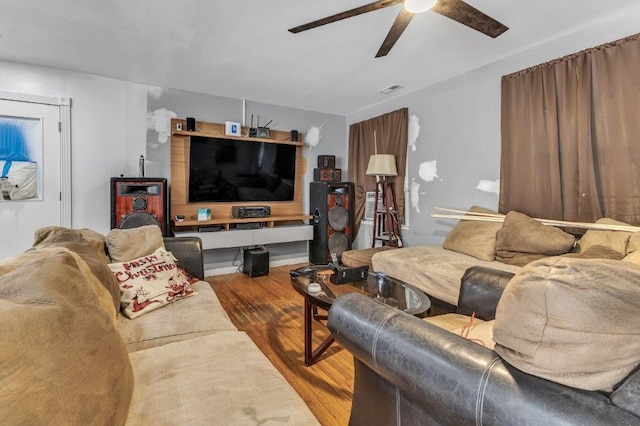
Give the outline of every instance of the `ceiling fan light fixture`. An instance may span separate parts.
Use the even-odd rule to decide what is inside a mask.
[[[437,0],[405,0],[404,7],[407,11],[415,14],[425,12],[431,9],[437,2]]]

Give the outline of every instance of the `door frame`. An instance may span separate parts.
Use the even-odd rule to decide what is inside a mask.
[[[72,221],[71,160],[71,98],[61,98],[49,97],[0,91],[0,100],[12,101],[57,106],[59,110],[60,158],[60,225],[64,227],[72,227]]]

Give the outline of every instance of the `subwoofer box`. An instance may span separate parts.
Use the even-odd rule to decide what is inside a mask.
[[[269,274],[269,254],[268,250],[261,248],[256,248],[254,249],[245,249],[243,252],[243,273],[248,275],[250,277],[255,277]]]

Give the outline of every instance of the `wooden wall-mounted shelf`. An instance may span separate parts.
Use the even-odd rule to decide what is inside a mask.
[[[187,219],[181,222],[174,221],[173,225],[177,230],[181,229],[205,226],[211,226],[220,225],[226,230],[230,229],[232,224],[245,223],[264,223],[267,228],[277,227],[277,224],[289,222],[299,222],[310,219],[314,216],[301,214],[299,215],[271,216],[262,218],[249,218],[245,219],[233,218],[221,218],[204,221],[200,221],[193,219]]]
[[[229,224],[238,223],[232,216],[232,207],[237,205],[250,206],[259,206],[266,205],[270,206],[272,216],[266,220],[248,220],[255,222],[285,222],[289,220],[303,221],[310,218],[303,214],[303,185],[305,166],[302,150],[304,143],[296,141],[291,141],[291,131],[270,130],[270,138],[257,138],[245,136],[225,136],[225,124],[196,121],[196,131],[172,130],[171,145],[171,216],[183,215],[188,219],[183,222],[174,224],[176,228],[185,229],[189,226],[224,225],[225,229],[229,229]],[[190,138],[196,136],[235,139],[251,142],[260,142],[284,144],[296,146],[296,166],[294,188],[294,196],[292,201],[258,202],[209,202],[189,203],[188,199]],[[195,221],[199,208],[210,208],[212,217],[207,223]],[[186,128],[186,121],[182,119],[171,119],[171,129],[176,129],[178,123],[182,125],[182,129]],[[242,127],[242,134],[248,134],[248,127]],[[299,132],[298,140],[304,140],[304,135]],[[286,218],[282,220],[273,220],[281,217]]]
[[[284,144],[300,146],[304,146],[304,142],[295,141],[291,141],[290,138],[280,139],[267,138],[263,138],[243,136],[230,136],[223,133],[213,132],[192,131],[178,130],[173,130],[172,136],[198,136],[216,138],[233,139],[249,141],[272,143]]]

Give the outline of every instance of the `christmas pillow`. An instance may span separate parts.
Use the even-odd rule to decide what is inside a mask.
[[[124,315],[131,319],[181,299],[195,295],[195,291],[191,288],[189,280],[183,273],[172,253],[161,247],[151,254],[124,262],[108,264],[121,289],[121,307]]]

